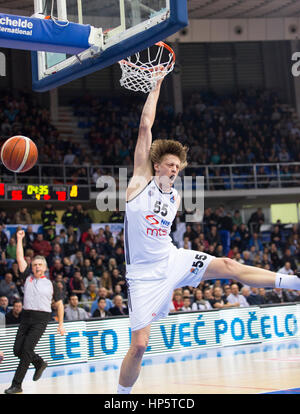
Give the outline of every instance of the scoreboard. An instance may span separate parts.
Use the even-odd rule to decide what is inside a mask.
[[[12,184],[0,183],[0,200],[11,201],[74,201],[90,201],[90,195],[89,188],[76,185],[58,185]]]

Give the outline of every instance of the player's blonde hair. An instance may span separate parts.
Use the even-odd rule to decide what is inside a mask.
[[[187,165],[187,157],[188,147],[183,145],[179,142],[174,140],[160,139],[156,139],[152,144],[150,150],[150,159],[152,163],[152,167],[154,172],[154,164],[160,163],[165,155],[169,154],[177,156],[180,160],[180,170],[184,169]]]

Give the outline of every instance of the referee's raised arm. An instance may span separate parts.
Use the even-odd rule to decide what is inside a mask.
[[[16,257],[19,269],[19,270],[22,274],[26,269],[27,267],[27,263],[24,257],[23,240],[24,236],[25,238],[25,234],[24,230],[18,230],[17,233],[17,240],[16,253]]]

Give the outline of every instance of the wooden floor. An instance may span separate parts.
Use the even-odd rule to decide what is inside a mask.
[[[247,394],[268,393],[276,391],[300,388],[300,341],[293,340],[279,343],[258,344],[219,349],[211,349],[201,350],[185,353],[163,354],[152,357],[145,357],[140,377],[134,387],[132,394],[162,394],[166,393],[201,394]],[[48,367],[42,378],[37,382],[32,382],[33,369],[29,370],[23,383],[23,393],[33,394],[111,394],[115,393],[118,381],[118,375],[121,360],[100,362],[99,361],[82,364]],[[9,386],[14,372],[0,373],[0,394]]]

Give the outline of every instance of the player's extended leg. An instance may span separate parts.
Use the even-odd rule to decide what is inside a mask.
[[[202,280],[229,278],[235,279],[243,284],[256,287],[284,288],[300,290],[300,278],[297,276],[277,273],[264,269],[252,266],[244,265],[234,260],[227,258],[214,258],[208,266]]]
[[[131,344],[129,349],[122,363],[120,373],[119,382],[118,393],[130,393],[131,389],[138,377],[140,372],[142,359],[145,352],[147,348],[149,340],[151,326],[149,325],[143,328],[132,332],[131,337]]]

